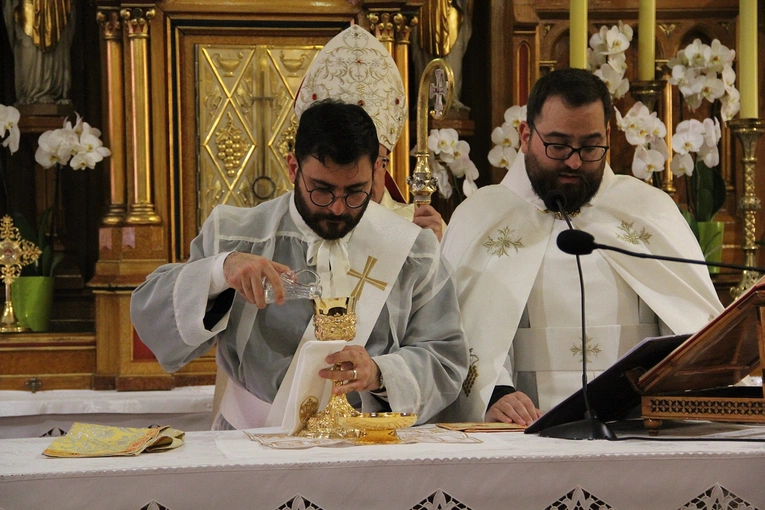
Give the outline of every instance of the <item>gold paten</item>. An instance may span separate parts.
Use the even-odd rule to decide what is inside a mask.
[[[314,322],[315,330],[315,335],[318,340],[341,340],[350,341],[354,339],[356,334],[356,319],[355,308],[357,299],[353,296],[344,298],[319,298],[314,300],[315,310]],[[322,438],[356,438],[359,434],[356,429],[342,424],[341,419],[361,414],[349,404],[345,395],[333,395],[324,410],[307,420],[307,426],[299,433],[301,437]],[[341,386],[344,381],[334,381],[333,386]],[[336,364],[332,370],[340,370],[340,364]],[[304,418],[301,408],[301,420]]]
[[[18,324],[13,308],[11,292],[11,285],[19,277],[22,267],[34,263],[42,253],[40,249],[30,241],[22,239],[18,230],[14,225],[11,217],[7,215],[0,220],[0,275],[5,286],[5,305],[3,315],[0,321],[0,333],[22,332],[29,330]]]
[[[376,413],[365,413],[352,416],[339,418],[339,422],[346,427],[355,429],[359,431],[359,436],[356,441],[357,443],[368,444],[393,444],[402,442],[397,435],[396,430],[410,427],[415,424],[418,415],[410,413],[380,412]]]

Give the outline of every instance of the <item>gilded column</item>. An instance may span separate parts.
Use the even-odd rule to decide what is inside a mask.
[[[126,201],[125,145],[125,106],[124,101],[123,40],[122,20],[117,10],[98,11],[97,20],[101,29],[101,45],[104,67],[101,87],[104,92],[102,104],[104,115],[104,144],[111,149],[112,156],[103,162],[109,168],[110,180],[110,202],[107,213],[102,220],[102,225],[120,225],[124,221],[127,210]]]
[[[390,161],[388,165],[389,170],[394,180],[406,198],[407,197],[406,188],[406,180],[408,176],[409,169],[408,158],[408,125],[404,125],[400,138],[389,157]],[[394,46],[395,41],[394,28],[394,24],[392,20],[395,16],[387,12],[371,12],[366,16],[370,24],[369,29],[393,57],[400,72],[402,68],[398,60],[398,56]],[[408,98],[408,85],[405,76],[402,72],[401,76],[404,83],[405,90]]]
[[[151,164],[151,132],[148,46],[150,22],[155,13],[154,9],[133,8],[121,10],[121,15],[124,20],[127,34],[128,54],[126,61],[128,77],[128,95],[131,99],[128,105],[126,125],[130,131],[128,147],[128,160],[131,173],[128,189],[129,207],[125,223],[134,225],[149,224],[160,224],[161,220],[152,202],[151,183],[152,179]]]
[[[396,29],[394,58],[402,78],[406,98],[411,97],[409,90],[409,55],[411,30],[418,24],[418,18],[414,16],[408,17],[398,12],[393,19]],[[409,155],[410,141],[409,122],[404,125],[399,140],[394,149],[394,159],[397,164],[391,167],[396,172],[393,176],[404,197],[409,197],[407,179],[410,173],[410,159]]]

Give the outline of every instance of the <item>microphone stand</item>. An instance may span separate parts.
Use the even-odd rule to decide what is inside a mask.
[[[539,436],[566,439],[586,439],[590,440],[597,439],[615,440],[616,436],[609,426],[598,419],[591,407],[588,396],[587,365],[587,352],[585,302],[585,291],[580,256],[576,254],[576,260],[580,285],[581,305],[582,359],[582,389],[586,412],[582,420],[567,423],[546,428],[539,432]],[[568,215],[561,200],[564,196],[556,194],[551,197],[565,220],[570,230],[574,230]]]

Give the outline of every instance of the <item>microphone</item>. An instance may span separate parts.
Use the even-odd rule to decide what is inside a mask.
[[[561,214],[565,214],[566,198],[563,192],[557,189],[553,189],[548,192],[543,199],[545,205],[548,210],[555,212],[560,212]]]
[[[565,253],[578,256],[592,253],[595,249],[610,250],[638,258],[660,260],[701,265],[710,266],[765,273],[765,268],[718,262],[706,262],[708,261],[640,253],[612,246],[596,243],[593,235],[587,232],[578,230],[566,230],[559,234],[556,242],[559,249]]]
[[[587,370],[586,343],[586,337],[585,290],[581,265],[578,253],[575,253],[580,286],[581,309],[582,367],[582,388],[585,407],[584,419],[547,428],[539,432],[539,436],[567,439],[604,439],[615,440],[616,436],[609,426],[597,419],[591,407],[588,396]],[[594,239],[591,235],[584,232],[575,230],[565,209],[566,198],[562,191],[555,189],[547,192],[543,200],[548,210],[559,213],[564,217],[569,229],[560,233],[556,241],[560,247],[561,237],[580,237],[579,232]],[[574,242],[570,243],[578,246],[581,242]],[[567,251],[562,249],[565,253],[573,253]],[[591,253],[591,250],[582,254]]]

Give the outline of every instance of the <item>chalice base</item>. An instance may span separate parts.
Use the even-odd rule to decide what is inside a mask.
[[[356,429],[346,427],[340,424],[340,419],[361,414],[349,404],[345,395],[332,395],[326,407],[320,412],[308,420],[306,427],[298,435],[302,437],[340,439],[357,438],[359,434]]]
[[[356,441],[357,443],[366,444],[393,444],[402,443],[398,436],[395,429],[390,429],[388,430],[361,430],[360,435]]]

